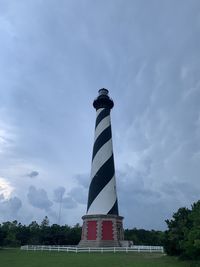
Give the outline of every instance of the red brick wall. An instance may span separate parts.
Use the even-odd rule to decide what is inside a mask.
[[[84,232],[85,230],[85,222],[83,222],[82,228],[82,232],[81,239],[83,240],[85,236]]]
[[[87,224],[87,240],[96,240],[97,236],[97,221],[88,221]]]
[[[111,240],[115,239],[113,237],[113,228],[112,221],[102,221],[102,240]]]

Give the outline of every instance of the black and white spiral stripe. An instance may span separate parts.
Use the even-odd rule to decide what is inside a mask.
[[[95,138],[94,142],[92,160],[91,177],[91,181],[89,190],[88,201],[87,214],[114,214],[118,215],[118,207],[116,189],[115,173],[114,164],[113,150],[112,141],[111,122],[110,117],[110,108],[98,108],[97,111],[96,117]]]

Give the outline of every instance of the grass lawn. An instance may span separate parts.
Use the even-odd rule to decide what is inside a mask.
[[[186,262],[180,262],[175,258],[166,256],[162,254],[154,253],[121,253],[92,253],[90,254],[86,253],[82,253],[74,254],[76,253],[56,252],[43,252],[21,251],[18,249],[10,249],[8,250],[0,250],[0,266],[3,267],[68,267],[66,266],[75,267],[196,267],[200,265],[190,263]]]

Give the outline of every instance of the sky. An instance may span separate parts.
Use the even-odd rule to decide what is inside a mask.
[[[107,88],[115,104],[111,114],[119,212],[124,218],[124,227],[162,230],[166,229],[166,221],[180,207],[189,207],[200,198],[200,37],[200,0],[76,0],[0,0],[0,222],[15,219],[24,224],[28,224],[35,220],[39,222],[47,215],[51,223],[74,225],[82,222],[81,216],[85,216],[90,175],[95,119],[95,110],[92,105],[100,88]]]

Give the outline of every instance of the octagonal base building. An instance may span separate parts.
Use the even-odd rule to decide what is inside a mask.
[[[91,175],[91,179],[89,188],[87,208],[87,213],[82,217],[83,221],[81,241],[78,246],[83,247],[120,247],[124,239],[123,226],[123,217],[119,216],[118,207],[118,202],[116,189],[116,185],[114,161],[112,138],[111,123],[110,112],[114,105],[113,100],[109,97],[109,93],[107,89],[104,88],[99,90],[99,96],[94,100],[93,105],[96,110],[95,134],[92,158]]]

